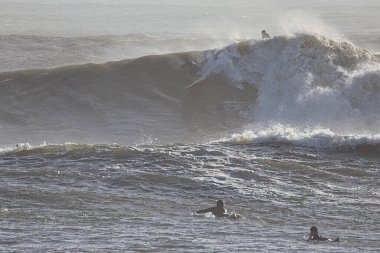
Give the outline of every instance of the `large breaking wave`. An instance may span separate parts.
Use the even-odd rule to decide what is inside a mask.
[[[283,37],[277,37],[268,41],[250,42],[230,46],[223,50],[210,52],[202,73],[202,79],[219,74],[225,75],[238,87],[254,86],[258,91],[257,102],[247,116],[254,122],[277,122],[292,124],[320,125],[340,131],[357,129],[362,130],[376,131],[380,123],[380,66],[378,57],[365,50],[357,48],[350,43],[333,41],[321,36],[305,35],[299,35],[293,38]]]
[[[0,74],[1,107],[0,114],[0,130],[4,137],[3,144],[30,141],[41,142],[45,140],[53,143],[66,141],[87,142],[125,143],[210,141],[227,136],[233,141],[249,143],[264,139],[275,141],[283,134],[285,139],[294,144],[308,145],[308,141],[296,142],[303,138],[329,140],[318,146],[329,146],[349,140],[349,145],[369,144],[378,149],[380,118],[380,56],[359,48],[348,42],[340,42],[318,35],[299,34],[291,37],[280,36],[267,40],[238,42],[225,48],[199,52],[189,52],[145,57],[117,62],[71,66],[53,69],[10,72]]]

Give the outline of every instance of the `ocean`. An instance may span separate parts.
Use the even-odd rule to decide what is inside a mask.
[[[299,1],[204,1],[70,0],[58,1],[36,0],[0,0],[0,202],[0,252],[329,252],[380,252],[380,27],[380,1]],[[215,205],[218,199],[224,200],[228,213],[239,213],[244,217],[236,220],[195,212]],[[324,238],[340,238],[340,242],[307,242],[310,227],[316,225]],[[260,31],[265,29],[272,38],[262,40]]]

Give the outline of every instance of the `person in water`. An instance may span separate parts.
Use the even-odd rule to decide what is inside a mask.
[[[331,240],[333,239],[323,238],[320,234],[319,236],[318,228],[316,226],[312,226],[310,229],[310,235],[308,241],[330,241],[339,242],[339,237],[335,238],[337,239]]]
[[[228,217],[227,211],[224,207],[224,201],[222,200],[218,200],[216,204],[216,207],[213,207],[196,211],[197,214],[207,213],[210,212],[216,217]]]
[[[264,30],[261,31],[262,39],[269,39],[270,37],[270,35]]]

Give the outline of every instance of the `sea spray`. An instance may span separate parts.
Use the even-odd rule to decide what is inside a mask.
[[[200,73],[202,79],[210,78],[210,76],[222,74],[231,80],[231,85],[241,88],[253,85],[258,91],[258,96],[250,111],[244,114],[247,120],[257,124],[271,122],[289,125],[299,128],[305,125],[323,127],[337,133],[344,133],[353,135],[363,133],[375,134],[380,123],[380,64],[374,55],[367,51],[356,47],[347,41],[338,42],[319,35],[298,34],[290,37],[279,36],[269,40],[257,41],[250,41],[248,50],[240,51],[241,44],[235,44],[220,50],[210,52],[207,58],[203,63],[203,67]]]

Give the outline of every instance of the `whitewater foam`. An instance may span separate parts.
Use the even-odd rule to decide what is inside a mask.
[[[224,141],[234,144],[255,144],[272,143],[296,145],[313,148],[319,148],[337,150],[347,150],[354,149],[360,146],[367,145],[379,150],[380,144],[380,134],[344,135],[338,134],[330,130],[331,129],[320,128],[313,126],[309,128],[295,128],[291,126],[288,126],[277,124],[262,127],[254,126],[245,130],[241,133],[235,133],[229,138],[224,139]]]
[[[369,132],[376,133],[380,124],[380,64],[374,55],[367,51],[356,47],[348,42],[338,42],[319,35],[299,34],[291,37],[278,36],[269,40],[253,41],[232,45],[220,50],[210,51],[202,66],[201,79],[206,79],[211,76],[221,74],[230,79],[232,84],[241,89],[248,86],[254,86],[258,91],[257,101],[250,112],[243,114],[250,120],[257,123],[271,122],[283,124],[304,125],[316,125],[324,127],[338,133],[348,132],[352,133]]]

